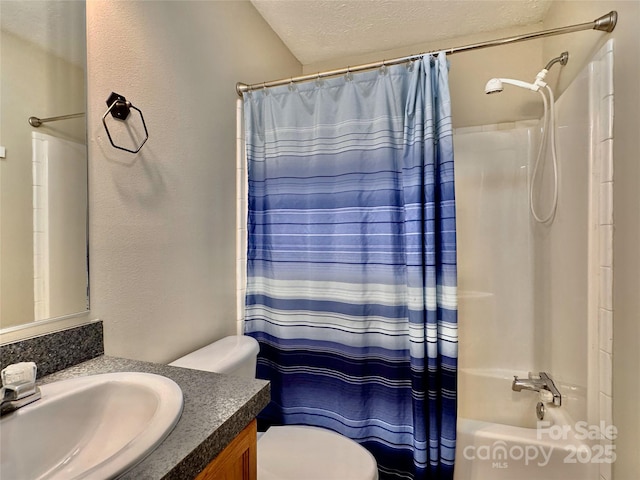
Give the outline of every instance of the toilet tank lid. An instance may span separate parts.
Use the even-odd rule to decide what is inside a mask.
[[[176,360],[168,365],[220,373],[231,373],[257,355],[259,351],[259,344],[253,337],[244,336],[229,336],[208,345]]]

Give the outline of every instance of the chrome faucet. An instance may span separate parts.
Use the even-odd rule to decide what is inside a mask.
[[[0,390],[0,415],[10,412],[29,404],[41,398],[41,393],[35,382],[36,372],[36,366],[32,363],[28,364],[24,363],[11,365],[2,371],[2,378],[3,384]],[[12,367],[16,367],[11,371]]]
[[[561,406],[562,397],[555,385],[553,381],[546,372],[540,372],[538,377],[535,377],[530,371],[527,379],[522,379],[515,376],[512,385],[512,390],[518,392],[524,390],[528,390],[538,392],[545,390],[551,393],[553,398],[552,403],[556,406]]]

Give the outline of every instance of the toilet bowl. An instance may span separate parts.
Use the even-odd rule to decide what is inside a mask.
[[[257,460],[258,480],[378,480],[377,464],[372,454],[355,441],[327,429],[308,426],[279,426],[270,428],[258,437]],[[229,336],[182,357],[169,364],[174,366],[254,378],[259,347],[257,340],[247,336]]]

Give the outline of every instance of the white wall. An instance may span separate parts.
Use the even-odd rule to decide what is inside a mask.
[[[235,255],[235,82],[251,83],[277,77],[301,74],[301,66],[247,1],[215,2],[108,2],[90,1],[87,6],[88,32],[90,231],[92,316],[104,320],[106,354],[164,363],[235,331],[236,308]],[[142,110],[151,137],[137,156],[111,148],[100,119],[106,108],[105,101],[112,91],[121,94]],[[135,136],[141,132],[134,113],[128,123]],[[132,141],[124,130],[113,140]]]

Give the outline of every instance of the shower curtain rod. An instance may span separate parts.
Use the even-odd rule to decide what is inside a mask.
[[[583,23],[510,37],[446,49],[441,49],[423,53],[365,64],[300,76],[249,85],[240,82],[236,83],[236,92],[240,97],[246,92],[263,88],[278,86],[335,76],[399,64],[419,59],[427,55],[443,52],[450,54],[503,45],[540,38],[586,30],[595,30],[607,32],[613,32],[617,22],[617,11],[612,11],[591,22]]]
[[[28,121],[31,126],[35,127],[39,127],[44,123],[55,121],[70,119],[77,118],[84,116],[86,114],[83,112],[79,113],[46,118],[42,119],[34,116],[29,117]]]

